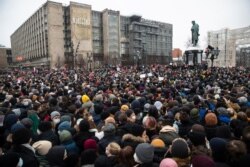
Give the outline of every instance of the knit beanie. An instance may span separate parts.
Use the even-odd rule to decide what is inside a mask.
[[[32,132],[28,129],[24,128],[20,128],[22,129],[19,129],[13,133],[12,140],[13,144],[18,145],[30,143],[29,142],[32,136]]]
[[[153,146],[149,145],[151,144],[146,143],[142,143],[138,145],[137,146],[135,150],[135,153],[138,158],[140,162],[145,163],[152,162],[153,160],[154,154],[154,150]]]
[[[83,95],[82,98],[82,102],[85,103],[89,101],[90,101],[90,99],[87,95]]]
[[[180,138],[175,139],[172,143],[171,150],[172,157],[180,158],[184,159],[182,158],[187,158],[189,155],[190,151],[187,143],[184,139]]]
[[[57,111],[53,111],[53,113],[52,111],[50,115],[51,119],[52,119],[57,116],[61,116],[61,114]]]
[[[61,115],[60,122],[62,122],[66,121],[71,122],[71,117],[68,115],[63,115],[62,117]]]
[[[28,129],[30,129],[32,127],[33,121],[29,118],[23,118],[21,121],[22,124]]]
[[[154,105],[157,109],[158,111],[162,108],[163,104],[159,101],[156,101],[154,104]]]
[[[214,113],[207,113],[205,117],[205,124],[209,126],[212,126],[217,125],[218,122],[217,117]]]
[[[191,161],[192,165],[192,167],[216,167],[215,163],[210,157],[203,155],[197,155],[193,157]]]
[[[156,148],[164,148],[165,147],[165,143],[160,139],[156,139],[158,138],[154,139],[153,139],[151,143],[152,146]]]
[[[212,150],[212,156],[215,161],[226,161],[228,153],[226,146],[227,145],[227,141],[221,138],[216,137],[214,138],[213,138],[209,141],[211,150]]]
[[[160,167],[178,167],[178,165],[175,160],[174,160],[170,158],[166,158],[162,160],[160,164]]]
[[[142,136],[143,132],[145,131],[144,127],[138,124],[132,124],[129,128],[128,130],[130,131],[128,132],[135,136]]]
[[[10,133],[11,131],[12,135],[14,133],[18,130],[26,127],[22,124],[20,123],[14,123],[16,124],[12,125]]]
[[[84,150],[91,149],[92,149],[96,150],[97,148],[97,144],[96,140],[92,139],[88,139],[84,141],[83,146]]]
[[[205,145],[206,141],[205,139],[206,135],[204,132],[191,131],[188,133],[188,137],[194,146],[203,145]]]
[[[51,147],[52,147],[52,143],[49,141],[45,140],[41,140],[36,142],[31,146],[36,150],[36,152],[40,155],[46,155]]]
[[[199,110],[197,108],[193,108],[190,112],[190,118],[193,119],[198,119],[199,117]]]
[[[72,137],[71,133],[67,130],[64,130],[60,132],[59,135],[60,142],[63,143],[68,141],[72,139]]]
[[[90,125],[88,121],[86,120],[81,120],[79,126],[80,131],[83,132],[88,132],[90,127]]]
[[[71,128],[70,122],[66,121],[65,121],[61,123],[60,123],[58,127],[58,130],[61,131],[66,130],[70,130]]]

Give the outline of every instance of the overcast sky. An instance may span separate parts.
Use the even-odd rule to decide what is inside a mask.
[[[121,15],[128,15],[137,14],[142,16],[143,18],[150,19],[173,24],[173,48],[178,48],[185,49],[185,44],[189,37],[191,39],[191,21],[194,20],[200,25],[200,38],[201,46],[204,47],[206,42],[207,31],[218,30],[224,28],[229,28],[231,29],[250,26],[250,0],[71,0],[74,1],[92,5],[92,10],[96,10],[101,11],[106,8],[120,11]],[[10,38],[11,34],[35,12],[39,8],[48,0],[0,0],[0,44],[11,47]],[[69,0],[54,0],[52,1],[60,2],[69,5]]]

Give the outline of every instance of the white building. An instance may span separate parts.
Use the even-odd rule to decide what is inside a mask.
[[[231,29],[233,30],[227,28],[216,31],[212,31],[208,32],[207,38],[208,40],[208,45],[210,45],[214,47],[215,49],[217,46],[220,51],[218,58],[214,60],[214,66],[225,67],[232,67],[236,66],[236,48],[237,46],[236,41],[243,40],[247,38],[250,38],[250,26],[242,28],[235,29]]]

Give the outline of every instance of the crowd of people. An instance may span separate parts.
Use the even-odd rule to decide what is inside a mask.
[[[0,74],[0,167],[138,167],[235,167],[248,167],[250,162],[250,74],[248,69],[240,68],[221,68],[191,67],[183,66],[179,67],[159,65],[150,65],[152,66],[102,67],[92,71],[59,69],[55,70],[43,69],[17,70],[5,71]]]

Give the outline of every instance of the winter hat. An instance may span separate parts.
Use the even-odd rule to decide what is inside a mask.
[[[14,152],[9,152],[0,156],[0,166],[3,167],[16,167],[18,165],[20,158],[21,158],[19,154]]]
[[[64,166],[64,161],[63,161],[65,158],[65,154],[66,150],[64,146],[53,146],[49,151],[47,155],[46,156],[46,157],[49,162],[50,166]]]
[[[90,101],[90,99],[87,95],[83,95],[82,98],[82,102],[85,103],[89,101]]]
[[[97,144],[96,140],[92,139],[87,139],[86,141],[85,139],[83,146],[84,150],[91,149],[97,150]]]
[[[216,165],[214,161],[209,157],[204,155],[197,155],[193,157],[191,161],[192,165],[192,167],[216,167]]]
[[[41,124],[38,125],[38,129],[42,132],[45,132],[52,129],[52,125],[51,122],[47,121],[43,121],[39,123]]]
[[[160,164],[160,167],[178,167],[178,165],[175,160],[174,160],[170,158],[166,158],[162,160]]]
[[[206,134],[203,132],[191,131],[188,133],[188,137],[194,146],[203,145],[205,145],[206,139],[205,141]]]
[[[209,126],[212,126],[217,125],[218,122],[217,117],[214,113],[207,113],[205,117],[205,124]]]
[[[128,132],[135,136],[142,136],[143,132],[145,131],[144,127],[138,124],[133,124],[129,127],[128,131],[130,131]]]
[[[32,127],[33,121],[29,118],[23,118],[21,121],[22,124],[28,129],[30,129]]]
[[[193,108],[190,112],[190,118],[193,119],[198,119],[199,117],[199,110],[197,108]]]
[[[61,114],[57,111],[53,111],[53,113],[52,111],[50,115],[51,119],[52,119],[57,116],[59,116],[60,118]]]
[[[147,163],[153,161],[154,154],[154,150],[153,146],[147,143],[142,143],[138,145],[137,146],[135,150],[135,153],[138,158],[140,162],[145,163]]]
[[[103,95],[101,94],[97,94],[94,98],[95,102],[96,101],[102,102],[103,100]]]
[[[231,135],[231,131],[229,126],[227,125],[221,125],[223,126],[218,126],[216,130],[216,137],[218,137],[226,139],[230,139],[232,136]]]
[[[12,140],[13,144],[18,145],[30,143],[29,142],[32,136],[32,134],[30,130],[25,128],[20,128],[22,129],[19,129],[13,133]]]
[[[10,130],[12,125],[16,123],[18,121],[18,117],[14,114],[9,114],[7,115],[6,115],[4,119],[4,123],[3,123],[5,128],[9,130]]]
[[[49,141],[45,140],[42,140],[35,142],[32,146],[36,151],[39,155],[46,155],[52,146],[52,143]]]
[[[58,129],[60,132],[64,130],[70,130],[71,128],[70,122],[66,121],[65,121],[61,123],[60,123],[58,127]]]
[[[159,101],[156,101],[154,104],[154,105],[157,109],[158,111],[162,108],[163,104]]]
[[[209,141],[210,145],[210,147],[212,151],[213,156],[216,155],[222,154],[226,153],[226,144],[227,144],[226,140],[218,137],[214,137],[216,138],[213,138]]]
[[[139,108],[141,108],[141,104],[140,104],[139,100],[133,100],[133,102],[131,104],[131,109],[134,109],[132,110]]]
[[[147,103],[144,105],[144,110],[143,111],[147,113],[149,109],[150,105],[151,104]]]
[[[80,131],[83,132],[88,132],[90,127],[89,122],[86,120],[81,120],[79,126]]]
[[[12,135],[14,133],[18,130],[26,127],[22,124],[20,123],[14,123],[16,124],[12,125],[10,133],[11,131]]]
[[[62,130],[59,134],[59,138],[61,143],[67,142],[68,141],[72,139],[72,137],[71,133],[67,130]]]
[[[19,108],[15,108],[17,109],[13,109],[12,112],[13,112],[19,117],[21,114],[21,109]]]
[[[160,139],[156,138],[157,139],[153,139],[151,143],[152,146],[156,148],[164,148],[165,147],[165,143]]]
[[[171,147],[171,150],[170,151],[172,155],[172,157],[181,158],[185,158],[189,157],[190,151],[190,150],[187,143],[184,139],[180,138],[176,138],[178,139],[173,140]]]
[[[71,122],[71,117],[68,115],[63,115],[62,117],[61,115],[60,122],[62,122],[66,121]]]
[[[128,105],[125,105],[125,104],[121,106],[121,112],[125,112],[129,109]]]

